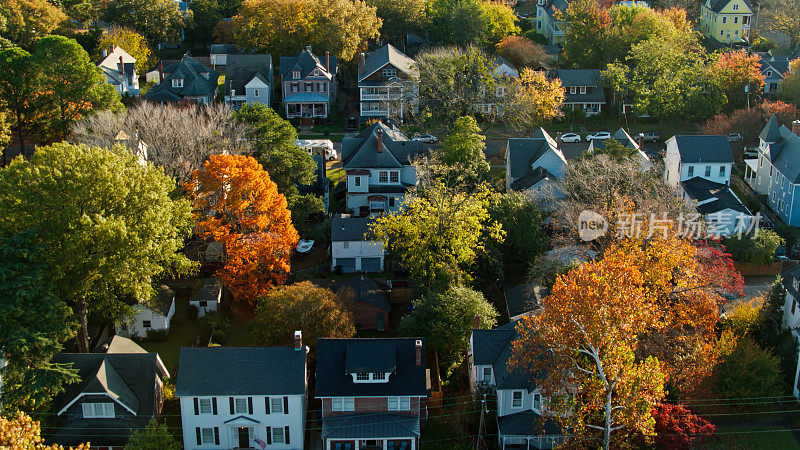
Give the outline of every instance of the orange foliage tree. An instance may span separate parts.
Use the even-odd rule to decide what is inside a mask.
[[[523,36],[516,36],[512,35],[504,37],[496,46],[497,54],[504,58],[519,68],[528,67],[539,68],[547,58],[542,46]]]
[[[764,87],[764,76],[761,72],[760,57],[756,55],[749,55],[744,51],[732,51],[719,54],[715,60],[712,69],[728,101],[727,108],[731,110],[745,106],[747,95],[744,88],[748,88],[753,104]]]
[[[197,233],[205,239],[222,243],[225,253],[225,265],[215,274],[232,292],[237,300],[255,304],[256,300],[274,286],[284,282],[290,270],[290,256],[297,243],[299,236],[292,223],[285,196],[277,191],[277,187],[258,161],[251,157],[236,155],[214,155],[200,169],[195,171],[186,186],[194,205]]]
[[[63,450],[62,446],[56,444],[48,446],[44,444],[44,440],[41,436],[40,424],[23,413],[20,412],[16,418],[10,420],[0,416],[0,449],[31,450]],[[80,444],[75,450],[90,449],[88,442],[87,444]]]

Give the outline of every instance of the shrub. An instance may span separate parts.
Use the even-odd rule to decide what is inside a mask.
[[[146,339],[150,341],[159,342],[167,340],[169,334],[168,330],[164,329],[162,330],[158,330],[148,329],[146,332]]]
[[[716,387],[716,393],[722,398],[732,399],[774,396],[778,392],[782,392],[783,378],[779,358],[775,356],[768,350],[762,348],[747,336],[735,340],[735,346],[731,351],[724,350],[720,362],[714,367],[713,371]]]
[[[187,314],[190,320],[195,320],[198,318],[199,314],[199,309],[197,306],[193,305],[189,305],[187,310],[188,314]]]
[[[729,238],[724,241],[726,248],[734,260],[758,264],[766,264],[772,261],[775,251],[779,245],[782,245],[783,240],[778,234],[771,230],[761,229],[756,237],[749,236],[733,237]]]

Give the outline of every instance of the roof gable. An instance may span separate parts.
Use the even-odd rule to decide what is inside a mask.
[[[344,169],[371,168],[401,168],[410,164],[412,159],[417,155],[422,154],[424,150],[421,143],[411,140],[397,128],[379,121],[360,133],[354,138],[344,138],[342,145],[342,160]],[[381,132],[381,151],[378,151],[378,132]]]
[[[363,64],[359,63],[359,73],[358,82],[362,81],[388,65],[390,65],[409,77],[415,77],[419,75],[416,62],[398,50],[389,43],[379,49],[366,55]]]

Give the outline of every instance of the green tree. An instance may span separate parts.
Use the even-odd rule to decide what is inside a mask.
[[[19,45],[26,47],[30,46],[35,40],[52,32],[67,18],[63,11],[53,3],[46,0],[7,0],[0,3],[0,35]]]
[[[475,324],[475,317],[479,318],[481,328],[491,328],[496,324],[497,312],[481,293],[464,286],[454,286],[441,293],[429,292],[413,301],[414,309],[412,313],[404,317],[400,325],[401,334],[407,336],[420,336],[425,338],[428,346],[434,350],[440,370],[444,370],[447,377],[455,367],[462,362],[468,346],[471,332]]]
[[[46,99],[42,91],[38,67],[30,53],[17,47],[0,50],[0,107],[8,112],[8,119],[11,130],[20,143],[22,153],[25,152],[27,140],[43,125],[41,117]]]
[[[624,159],[637,157],[639,155],[639,151],[634,148],[630,148],[625,146],[615,139],[608,139],[603,142],[603,147],[598,149],[594,149],[591,153],[587,152],[580,157],[590,158],[593,156],[602,154],[607,155],[611,158],[618,161]]]
[[[426,13],[430,21],[429,29],[432,40],[444,44],[469,45],[469,44],[493,46],[506,36],[519,33],[520,29],[515,24],[516,19],[512,9],[505,4],[483,0],[431,0],[427,6]]]
[[[121,48],[136,59],[136,70],[139,75],[143,74],[155,64],[155,58],[144,36],[130,29],[121,27],[113,27],[109,32],[101,37],[97,46],[101,49],[106,49],[112,46],[117,46]]]
[[[433,157],[440,163],[458,173],[458,176],[473,182],[481,181],[490,169],[484,153],[485,147],[485,136],[480,134],[481,130],[474,118],[470,116],[463,116],[456,120],[448,135],[444,140],[441,147],[432,152]]]
[[[390,37],[397,42],[405,42],[405,35],[412,33],[422,33],[426,25],[425,0],[411,0],[399,2],[394,0],[368,0],[368,4],[376,8],[376,14],[382,20],[381,33],[386,36]]]
[[[255,318],[251,326],[251,338],[254,345],[291,345],[294,331],[302,330],[304,343],[314,350],[318,338],[347,338],[355,335],[355,330],[351,307],[353,299],[338,296],[330,290],[306,281],[290,285],[276,287],[260,298],[256,307]]]
[[[369,5],[362,0],[317,0],[312,3],[312,10],[315,26],[311,41],[317,49],[330,51],[332,55],[336,55],[341,61],[351,61],[356,55],[359,49],[364,48],[368,40],[378,37],[382,21],[377,16],[375,7]]]
[[[213,32],[214,28],[223,17],[230,17],[228,16],[223,16],[221,6],[218,0],[194,0],[188,5],[192,13],[192,22],[186,30],[187,39],[194,44],[200,44],[204,50],[209,43],[213,41]]]
[[[105,15],[105,20],[113,24],[129,28],[141,33],[146,36],[149,42],[154,45],[162,42],[179,43],[181,32],[187,22],[191,22],[191,10],[185,15],[181,13],[177,3],[170,0],[116,0],[107,4]]]
[[[783,392],[782,377],[779,359],[769,351],[760,347],[750,337],[742,337],[735,340],[733,349],[728,353],[722,356],[721,361],[714,367],[715,391],[721,398],[731,399],[742,398],[769,397]]]
[[[533,265],[537,258],[549,248],[549,238],[543,230],[545,216],[537,203],[522,193],[512,191],[502,194],[496,195],[489,207],[490,217],[496,222],[500,224],[505,232],[505,238],[502,243],[497,244],[501,252],[502,260],[507,273],[518,275]]]
[[[0,238],[0,295],[4,299],[0,304],[0,350],[8,362],[3,374],[3,387],[0,400],[4,408],[4,414],[12,415],[19,411],[41,411],[53,397],[64,390],[65,384],[77,381],[76,372],[65,365],[50,362],[51,358],[61,350],[64,341],[74,337],[75,320],[71,311],[64,301],[58,298],[50,281],[43,248],[35,243],[36,239],[35,233],[29,231],[7,238]]]
[[[744,235],[740,237],[730,237],[724,241],[727,250],[735,260],[758,264],[766,264],[773,260],[775,251],[779,245],[783,245],[783,240],[778,234],[771,230],[760,229],[757,236],[748,235]]]
[[[580,0],[569,3],[566,12],[566,20],[569,24],[565,32],[564,51],[566,57],[573,65],[584,68],[590,68],[601,67],[606,61],[606,54],[609,28],[611,20],[608,10],[602,6],[597,0]]]
[[[155,419],[151,419],[145,428],[135,430],[132,432],[128,442],[123,450],[179,450],[183,447],[178,440],[172,435],[166,423],[160,423]]]
[[[128,294],[144,299],[152,291],[151,283],[154,278],[171,271],[186,272],[193,266],[186,257],[178,253],[192,229],[191,203],[184,199],[174,199],[171,195],[175,188],[173,181],[152,165],[143,166],[128,150],[120,146],[108,149],[61,143],[48,146],[39,147],[29,162],[19,157],[0,171],[0,216],[4,218],[0,226],[0,236],[9,237],[29,229],[37,230],[37,242],[43,245],[53,287],[57,296],[67,302],[79,319],[78,347],[81,352],[88,351],[88,315],[92,313],[109,320],[117,318],[126,309],[118,294]]]
[[[275,55],[294,55],[301,50],[310,41],[315,28],[315,22],[310,2],[303,0],[245,0],[239,13],[233,19],[233,32],[237,44],[244,48],[255,49],[269,52]]]

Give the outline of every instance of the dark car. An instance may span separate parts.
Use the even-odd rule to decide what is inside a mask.
[[[346,122],[345,129],[346,132],[353,132],[358,131],[359,127],[358,120],[355,118],[348,118]]]
[[[645,142],[649,142],[654,143],[659,141],[660,139],[660,134],[657,132],[644,132],[643,135],[643,141]]]

